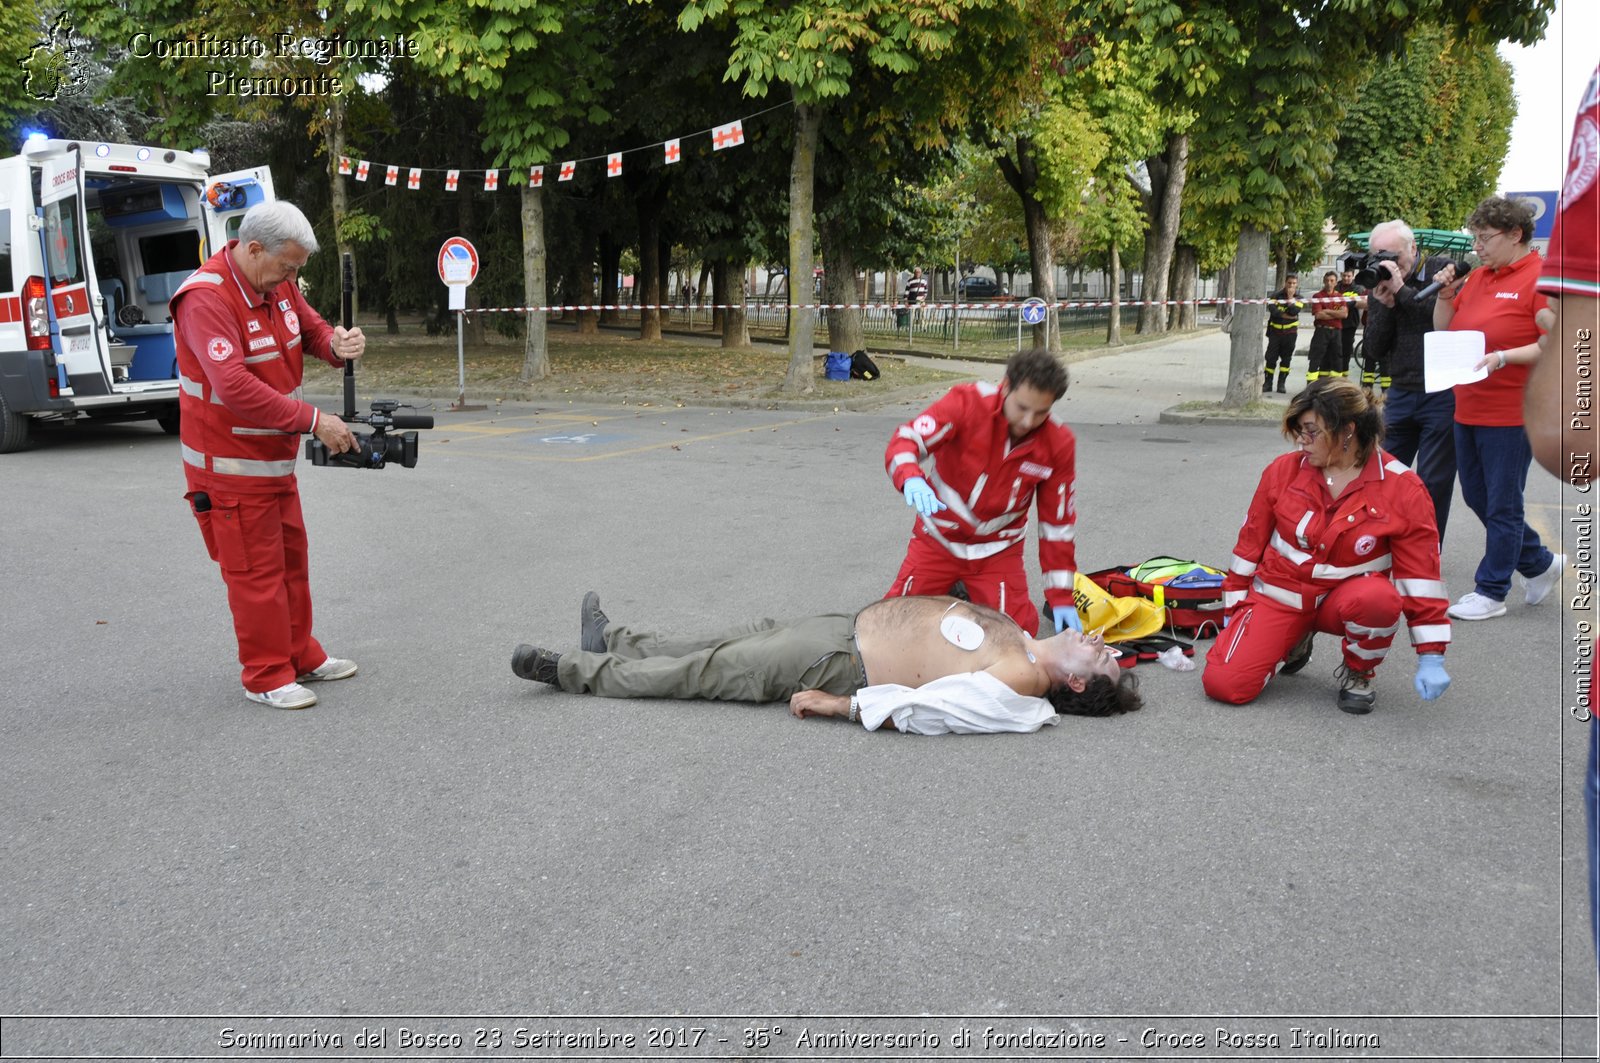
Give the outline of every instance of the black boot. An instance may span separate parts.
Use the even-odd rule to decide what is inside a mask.
[[[1264,394],[1271,391],[1273,383],[1273,373],[1269,370],[1264,374],[1263,392]]]
[[[1286,393],[1286,386],[1288,375],[1286,370],[1280,372],[1277,382],[1276,392],[1281,394]]]

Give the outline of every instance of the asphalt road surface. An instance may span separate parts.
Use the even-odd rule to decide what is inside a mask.
[[[305,713],[274,711],[243,700],[222,586],[185,504],[175,441],[149,424],[42,432],[35,449],[1,458],[0,755],[0,994],[5,1056],[230,1058],[353,1058],[363,1028],[369,1057],[507,1055],[540,1030],[585,1030],[584,1038],[522,1045],[521,1058],[608,1054],[598,1037],[638,1037],[632,1058],[1043,1058],[1017,1031],[1055,1031],[1049,1058],[1592,1058],[1596,974],[1585,901],[1581,791],[1584,728],[1569,718],[1572,613],[1557,600],[1456,629],[1447,696],[1425,704],[1412,691],[1414,656],[1401,638],[1377,679],[1378,711],[1362,719],[1336,711],[1335,642],[1321,637],[1313,663],[1245,708],[1205,700],[1198,676],[1141,664],[1147,709],[1130,718],[1070,719],[1037,735],[923,738],[792,718],[778,705],[599,700],[519,680],[508,667],[516,642],[573,647],[580,595],[594,588],[612,619],[689,632],[736,620],[853,609],[883,594],[902,556],[912,517],[883,475],[882,448],[910,405],[875,412],[534,405],[440,415],[414,470],[301,469],[319,638],[362,668]],[[1079,560],[1085,571],[1168,553],[1224,565],[1258,473],[1285,443],[1269,428],[1080,423]],[[1453,596],[1470,588],[1483,531],[1458,498],[1443,564]],[[1529,519],[1553,533],[1573,511],[1556,482],[1533,471]],[[644,1043],[667,1029],[710,1030],[699,1046]],[[848,1036],[923,1028],[920,1045]]]

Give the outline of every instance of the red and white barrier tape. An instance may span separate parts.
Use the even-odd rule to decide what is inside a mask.
[[[753,308],[774,311],[789,309],[830,310],[929,310],[949,309],[958,305],[963,309],[1016,309],[1026,305],[1020,301],[986,303],[946,303],[913,305],[900,303],[828,304],[688,304],[574,304],[527,307],[483,307],[464,310],[465,314],[484,313],[515,313],[581,311],[622,311],[645,310],[670,311],[743,309],[748,312]],[[1043,304],[1050,309],[1096,309],[1117,307],[1169,306],[1261,305],[1283,302],[1275,299],[1225,299],[1211,298],[1194,300],[1063,301]]]

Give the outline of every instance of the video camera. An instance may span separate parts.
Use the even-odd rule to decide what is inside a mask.
[[[434,427],[434,418],[427,414],[396,412],[411,407],[394,400],[376,400],[371,403],[371,412],[366,415],[355,413],[354,361],[344,361],[344,410],[340,416],[348,424],[366,424],[374,430],[369,434],[354,434],[357,445],[353,450],[334,455],[320,439],[312,438],[306,441],[305,454],[312,464],[319,467],[331,465],[356,468],[380,469],[393,461],[407,468],[415,468],[418,458],[418,437],[415,431],[401,431],[392,436],[388,434],[390,429],[430,429]],[[346,254],[342,262],[343,275],[342,324],[348,330],[353,324],[354,269],[352,256]]]
[[[306,457],[317,467],[331,465],[364,468],[383,468],[387,463],[396,462],[407,468],[414,468],[418,459],[418,437],[416,431],[401,431],[392,436],[387,434],[390,429],[431,429],[434,425],[433,416],[425,414],[396,413],[403,406],[395,400],[377,400],[372,403],[370,414],[347,414],[343,419],[347,422],[367,424],[374,430],[369,434],[356,434],[357,448],[340,454],[332,454],[321,440],[313,438],[306,442]]]
[[[1389,272],[1380,268],[1379,263],[1387,261],[1392,262],[1399,268],[1399,257],[1397,253],[1388,251],[1374,251],[1363,253],[1352,253],[1345,256],[1341,263],[1341,270],[1355,271],[1354,283],[1360,287],[1370,289],[1390,278]]]

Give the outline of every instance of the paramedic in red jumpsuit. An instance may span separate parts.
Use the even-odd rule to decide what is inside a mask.
[[[1023,544],[1035,496],[1038,500],[1040,562],[1055,631],[1082,629],[1074,601],[1075,551],[1075,437],[1069,428],[1051,419],[1050,410],[1067,389],[1067,371],[1049,351],[1035,349],[1012,356],[1001,384],[960,384],[917,417],[897,429],[886,450],[886,468],[895,486],[919,514],[905,559],[886,596],[948,594],[956,581],[963,583],[971,602],[1004,612],[1028,634],[1039,631],[1040,617],[1030,597],[1023,565]]]
[[[345,678],[357,671],[354,662],[331,658],[313,636],[307,542],[294,467],[302,433],[311,433],[336,454],[355,446],[350,430],[338,417],[320,411],[300,398],[303,357],[308,352],[336,366],[359,357],[365,348],[361,329],[332,328],[302,299],[296,276],[318,245],[310,224],[294,205],[281,201],[256,205],[242,218],[238,239],[209,258],[174,294],[168,308],[174,320],[180,387],[180,441],[190,502],[209,553],[220,566],[234,622],[246,698],[280,708],[307,708],[317,697],[300,683]]]
[[[1366,391],[1346,377],[1322,378],[1290,401],[1283,423],[1284,435],[1296,438],[1302,448],[1275,459],[1264,472],[1239,535],[1223,589],[1227,623],[1208,653],[1202,682],[1209,697],[1238,705],[1255,699],[1282,664],[1286,674],[1298,671],[1309,659],[1311,638],[1317,631],[1341,637],[1339,708],[1354,715],[1370,712],[1376,700],[1370,681],[1402,628],[1419,656],[1414,687],[1425,701],[1439,697],[1450,683],[1442,658],[1451,637],[1432,501],[1418,476],[1381,449],[1383,415]]]

